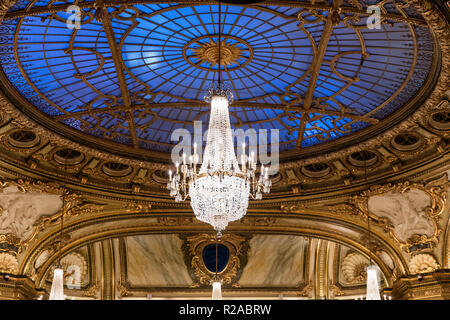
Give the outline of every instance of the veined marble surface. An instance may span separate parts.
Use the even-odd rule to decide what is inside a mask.
[[[182,245],[182,240],[175,235],[146,235],[142,236],[129,237],[125,238],[127,257],[127,278],[131,286],[151,287],[166,286],[181,286],[188,287],[192,282],[186,267],[181,249]]]
[[[271,287],[279,286],[294,287],[303,281],[303,273],[304,255],[307,242],[303,237],[295,236],[273,235],[256,235],[250,241],[250,246],[248,254],[248,262],[243,271],[239,283],[243,287],[253,286],[256,287],[260,286]]]

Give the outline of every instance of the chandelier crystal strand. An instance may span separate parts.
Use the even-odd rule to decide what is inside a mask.
[[[64,291],[63,268],[54,268],[54,273],[49,300],[65,300]]]
[[[376,265],[370,265],[366,268],[367,278],[367,285],[366,296],[366,300],[381,300],[381,297],[379,292],[378,277],[378,269]]]

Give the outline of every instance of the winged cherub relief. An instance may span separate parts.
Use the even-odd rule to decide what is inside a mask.
[[[400,241],[404,242],[411,237],[415,235],[426,235],[430,238],[434,232],[434,228],[433,224],[427,216],[425,212],[426,208],[431,206],[431,197],[421,190],[413,188],[402,194],[393,191],[380,195],[371,196],[368,201],[368,210],[379,218],[388,218],[394,228],[395,235]]]
[[[3,189],[3,192],[0,193],[0,234],[12,234],[25,241],[32,236],[34,228],[33,226],[39,218],[45,215],[52,215],[59,211],[62,206],[62,202],[60,196],[37,192],[22,192],[15,186],[10,186]]]

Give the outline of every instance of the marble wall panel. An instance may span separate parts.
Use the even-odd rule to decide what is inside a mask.
[[[127,237],[125,241],[126,247],[127,279],[131,286],[143,287],[178,286],[188,287],[192,282],[185,264],[182,251],[182,240],[175,235],[145,235],[141,236]]]
[[[275,287],[279,286],[286,287],[294,287],[301,283],[303,279],[303,267],[305,260],[305,252],[307,241],[302,237],[296,236],[274,235],[256,235],[250,241],[250,245],[248,253],[248,262],[244,269],[239,281],[240,287]]]

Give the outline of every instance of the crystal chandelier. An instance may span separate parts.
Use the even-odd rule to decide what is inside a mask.
[[[240,166],[235,155],[228,108],[233,98],[231,91],[221,86],[209,90],[209,94],[204,99],[211,104],[210,121],[203,161],[199,169],[198,162],[197,145],[194,143],[194,154],[187,159],[184,153],[182,164],[176,163],[176,172],[169,171],[169,181],[166,187],[170,190],[170,194],[177,202],[184,201],[189,195],[194,213],[198,219],[213,226],[219,233],[225,229],[230,221],[240,220],[247,212],[249,197],[258,200],[262,199],[262,193],[270,193],[271,181],[268,174],[268,168],[263,165],[258,169],[254,152],[247,156],[244,143]]]
[[[249,197],[258,200],[262,199],[262,193],[270,193],[271,183],[268,174],[268,168],[257,167],[257,160],[254,153],[247,155],[245,151],[245,143],[243,143],[243,151],[240,166],[234,150],[233,139],[231,131],[229,112],[229,106],[233,101],[233,95],[230,89],[225,88],[221,80],[221,33],[219,32],[218,51],[218,85],[210,89],[204,100],[211,105],[210,119],[206,145],[202,164],[199,169],[197,146],[194,142],[194,153],[186,160],[186,154],[183,154],[182,164],[176,163],[176,172],[169,171],[169,181],[166,187],[170,190],[170,194],[177,202],[184,201],[189,195],[194,213],[197,219],[212,225],[219,235],[227,226],[230,222],[241,219],[247,212]],[[220,27],[221,5],[219,0],[219,31]]]

